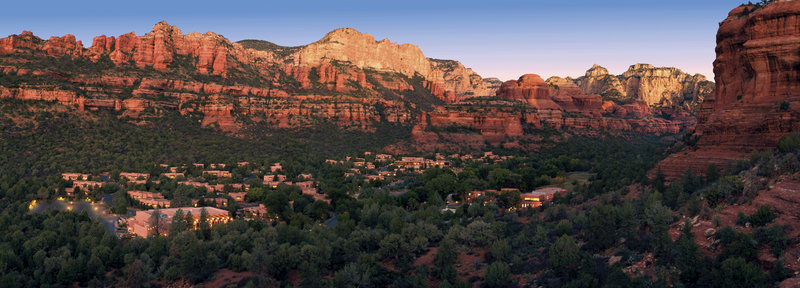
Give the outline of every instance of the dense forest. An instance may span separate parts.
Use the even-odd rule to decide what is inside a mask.
[[[773,224],[774,214],[768,205],[751,215],[742,215],[741,224],[759,226],[749,234],[730,227],[720,227],[712,237],[718,241],[717,254],[702,254],[686,219],[693,217],[713,217],[713,210],[721,205],[747,202],[760,190],[743,184],[750,177],[773,177],[798,173],[798,138],[792,135],[784,137],[778,150],[753,154],[750,160],[722,170],[710,166],[704,177],[688,170],[682,178],[667,184],[659,174],[651,181],[645,175],[666,152],[670,143],[654,137],[572,137],[534,151],[495,149],[496,153],[514,157],[499,161],[453,163],[464,169],[427,169],[424,173],[404,175],[397,184],[346,176],[347,167],[325,163],[325,159],[375,151],[407,135],[407,128],[380,125],[375,133],[344,131],[325,126],[309,131],[273,131],[271,136],[247,139],[225,136],[167,111],[142,123],[103,111],[82,114],[70,113],[71,108],[49,103],[2,100],[0,122],[0,287],[60,287],[76,284],[83,287],[159,287],[177,283],[204,284],[223,270],[244,275],[233,287],[471,287],[475,284],[485,287],[771,287],[788,276],[780,262],[766,268],[757,261],[757,251],[766,247],[778,256],[792,243],[785,235],[785,227]],[[266,222],[237,219],[225,225],[201,226],[194,231],[178,225],[169,237],[119,239],[85,213],[54,211],[41,214],[28,212],[30,200],[48,198],[61,184],[60,173],[79,171],[88,173],[144,171],[157,175],[160,163],[233,163],[246,160],[258,166],[280,161],[290,177],[311,172],[319,182],[319,190],[331,200],[329,206],[312,202],[285,185],[273,190],[255,185],[247,196],[265,204],[282,221]],[[533,210],[510,209],[520,194],[507,193],[461,205],[455,212],[440,210],[449,195],[461,199],[468,190],[513,187],[525,191],[552,184],[571,185],[570,193]],[[173,194],[176,188],[166,178],[158,188]],[[592,175],[585,181],[571,181],[569,176],[577,172]],[[680,231],[677,238],[670,237],[670,229]],[[239,179],[251,176],[236,172]]]

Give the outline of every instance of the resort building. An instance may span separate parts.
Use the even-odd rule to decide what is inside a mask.
[[[520,206],[522,208],[534,208],[542,206],[542,203],[552,201],[556,194],[562,196],[566,194],[567,190],[557,187],[547,187],[545,188],[541,188],[529,193],[524,193],[520,195],[522,199]]]
[[[233,198],[236,202],[240,203],[244,203],[245,201],[246,192],[237,192],[235,193],[228,193],[229,196]]]
[[[73,188],[78,187],[83,191],[85,191],[96,188],[102,187],[105,183],[106,182],[90,181],[75,180],[74,182],[73,180]]]
[[[164,198],[163,195],[157,192],[140,191],[132,190],[127,192],[128,196],[141,204],[155,208],[161,207],[166,208],[170,208],[170,200]]]
[[[231,172],[230,171],[214,170],[207,170],[202,173],[204,174],[213,175],[219,178],[231,178],[232,176]]]
[[[154,210],[138,211],[135,216],[128,218],[128,231],[131,233],[141,237],[147,237],[155,234],[156,230],[164,236],[168,236],[169,226],[176,211],[180,208],[185,215],[191,213],[194,220],[194,225],[198,224],[202,209],[205,209],[208,214],[208,221],[211,226],[232,221],[232,219],[229,215],[228,211],[212,207],[185,207],[179,208],[160,209],[160,215],[157,222],[151,220]]]
[[[267,209],[264,204],[257,204],[259,205],[254,205],[243,207],[242,210],[244,217],[254,219],[262,219],[268,216],[267,213]]]
[[[124,178],[128,180],[129,181],[142,180],[146,180],[148,179],[150,175],[146,173],[138,173],[126,172],[122,172],[119,174],[120,178]]]
[[[170,173],[162,173],[162,176],[164,176],[171,179],[174,179],[180,176],[183,177],[185,177],[184,173],[172,172],[168,172]]]
[[[89,174],[73,173],[62,173],[62,179],[70,181],[79,180],[88,180],[90,176]]]

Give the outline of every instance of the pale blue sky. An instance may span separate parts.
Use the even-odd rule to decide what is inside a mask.
[[[236,41],[244,39],[263,39],[282,45],[301,45],[315,41],[334,28],[351,27],[380,39],[387,38],[395,42],[416,44],[428,57],[457,60],[485,77],[498,77],[504,80],[516,78],[525,73],[535,73],[545,76],[580,76],[595,63],[607,67],[612,73],[619,74],[635,63],[649,63],[658,66],[674,66],[690,73],[700,73],[712,78],[716,29],[729,11],[740,4],[741,0],[637,0],[511,1],[507,0],[477,1],[468,0],[456,1],[413,0],[397,1],[233,1],[89,1],[12,1],[5,3],[0,23],[0,37],[28,30],[43,38],[71,33],[89,47],[92,37],[99,35],[118,35],[131,32],[141,35],[147,33],[156,22],[164,20],[187,33],[213,31]]]

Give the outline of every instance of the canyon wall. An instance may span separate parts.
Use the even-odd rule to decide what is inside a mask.
[[[716,58],[714,65],[716,88],[705,100],[700,107],[697,127],[693,137],[697,137],[696,147],[690,147],[684,152],[673,154],[659,164],[659,168],[669,178],[678,177],[686,168],[690,168],[696,173],[705,173],[707,164],[727,165],[754,150],[770,150],[775,148],[780,137],[797,130],[800,125],[800,50],[800,1],[774,1],[762,7],[754,5],[743,5],[731,11],[728,16],[720,25],[717,35]]]
[[[422,76],[426,81],[439,84],[444,89],[440,92],[433,92],[438,96],[443,96],[446,91],[453,91],[456,100],[470,96],[488,96],[493,95],[496,88],[491,79],[485,80],[473,71],[465,67],[459,61],[432,59],[425,57],[419,47],[411,44],[403,44],[393,43],[387,39],[376,41],[372,35],[360,32],[351,28],[343,28],[332,31],[319,41],[302,47],[296,52],[288,56],[297,66],[316,66],[331,60],[343,61],[361,68],[367,68],[382,71],[399,73],[409,77]]]
[[[483,78],[457,61],[426,58],[417,46],[376,40],[370,35],[346,28],[334,30],[317,42],[297,47],[286,47],[259,40],[246,40],[235,43],[213,32],[185,34],[176,27],[160,21],[148,34],[138,36],[133,33],[116,36],[97,36],[88,49],[71,35],[44,40],[28,32],[0,39],[0,71],[12,81],[0,86],[0,97],[52,101],[77,106],[81,111],[103,109],[120,110],[124,116],[141,118],[156,115],[158,109],[176,110],[188,117],[199,117],[200,124],[236,134],[258,125],[279,128],[300,128],[313,126],[323,121],[348,129],[373,131],[376,123],[385,122],[414,127],[412,137],[418,140],[430,139],[434,133],[456,139],[460,137],[478,145],[503,142],[511,143],[543,129],[571,130],[576,134],[590,135],[635,133],[664,134],[678,133],[693,126],[695,118],[679,109],[669,113],[669,120],[653,113],[647,100],[638,98],[625,102],[606,100],[597,92],[610,85],[628,94],[667,95],[678,87],[664,84],[628,85],[634,78],[641,79],[636,83],[686,82],[689,76],[667,69],[635,64],[624,76],[613,76],[601,67],[594,67],[579,81],[568,78],[551,77],[546,81],[536,74],[525,74],[517,80],[503,82],[495,78]]]
[[[648,64],[636,64],[630,66],[628,70],[620,75],[611,75],[606,68],[596,65],[587,70],[584,76],[574,79],[574,83],[586,94],[598,94],[607,99],[630,100],[642,100],[649,106],[672,107],[680,107],[695,113],[696,107],[714,89],[714,83],[707,80],[705,76],[699,74],[691,75],[672,67],[658,67]]]

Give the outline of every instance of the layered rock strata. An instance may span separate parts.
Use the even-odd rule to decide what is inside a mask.
[[[717,35],[716,58],[714,65],[716,88],[701,105],[698,117],[698,123],[694,136],[699,139],[692,151],[671,155],[658,166],[668,178],[675,178],[687,168],[692,168],[696,174],[706,172],[704,166],[713,163],[730,163],[743,157],[752,150],[769,150],[775,148],[780,137],[800,128],[800,34],[800,1],[773,1],[763,6],[743,5],[731,11],[728,16],[720,25]]]

